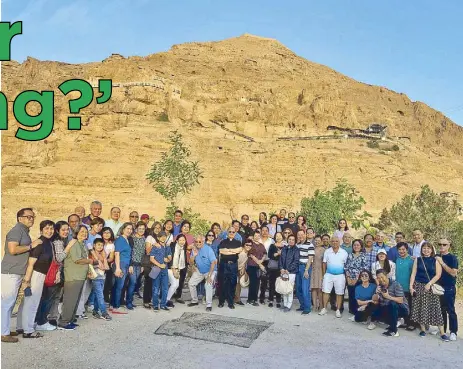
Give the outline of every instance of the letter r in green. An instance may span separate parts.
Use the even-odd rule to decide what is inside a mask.
[[[0,61],[11,61],[11,42],[13,37],[19,34],[22,34],[22,21],[18,21],[12,24],[9,22],[0,22]]]

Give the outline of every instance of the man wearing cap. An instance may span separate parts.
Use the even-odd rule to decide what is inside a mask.
[[[111,228],[115,236],[117,235],[119,230],[123,223],[118,219],[120,219],[121,211],[119,207],[112,207],[110,211],[110,219],[106,220],[104,226],[107,227]]]
[[[190,307],[198,305],[197,286],[200,283],[204,280],[206,280],[205,286],[206,294],[206,311],[212,311],[212,303],[213,285],[215,278],[216,271],[215,270],[215,266],[217,263],[217,259],[214,252],[210,246],[204,243],[204,236],[196,236],[194,245],[191,254],[189,262],[191,266],[196,265],[196,269],[193,273],[188,284],[191,296],[191,302],[187,305]]]
[[[229,309],[234,309],[234,297],[237,280],[238,268],[237,263],[238,259],[238,255],[242,250],[241,242],[235,239],[236,231],[234,227],[230,227],[227,233],[228,237],[219,243],[219,250],[220,258],[219,271],[221,290],[219,300],[219,307],[223,307],[226,298]]]
[[[150,231],[149,226],[148,224],[150,220],[150,216],[146,213],[141,215],[140,220],[145,224],[146,228],[145,227],[145,232],[144,236],[147,237],[148,237]]]

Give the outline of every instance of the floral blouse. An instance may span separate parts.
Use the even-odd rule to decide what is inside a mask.
[[[371,265],[368,265],[367,259],[365,253],[361,252],[357,257],[353,254],[349,254],[346,262],[345,265],[344,269],[346,273],[346,276],[352,279],[358,279],[361,271],[365,269],[370,270]]]

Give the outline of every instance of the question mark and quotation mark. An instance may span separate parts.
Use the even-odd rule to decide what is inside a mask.
[[[17,95],[13,103],[13,113],[17,122],[26,127],[32,128],[37,127],[37,130],[26,130],[22,128],[18,128],[15,136],[19,139],[27,141],[39,141],[45,139],[51,134],[54,124],[54,91],[42,91],[26,90]],[[80,97],[69,100],[69,110],[71,114],[79,114],[82,109],[90,105],[94,98],[94,93],[92,85],[86,81],[81,79],[72,79],[59,84],[58,89],[66,96],[72,92],[80,92]],[[12,24],[9,22],[0,22],[0,61],[7,61],[11,60],[11,41],[13,37],[22,33],[22,22],[19,21]],[[96,98],[96,104],[104,104],[112,97],[112,79],[100,79],[98,82],[98,92],[102,94]],[[8,100],[4,93],[0,91],[0,130],[8,130]],[[81,116],[68,116],[68,130],[81,130]],[[36,115],[30,115],[27,111],[27,105],[31,102],[37,102],[40,106],[40,113]]]
[[[63,94],[66,95],[73,91],[79,91],[81,94],[80,98],[69,100],[69,109],[71,114],[79,114],[80,110],[90,105],[93,100],[94,96],[93,88],[87,81],[79,79],[72,79],[64,82],[58,87]],[[97,104],[102,104],[106,102],[111,98],[112,92],[112,81],[109,79],[98,80],[98,91],[103,94],[95,99]],[[68,130],[81,130],[81,116],[78,117],[68,117]]]

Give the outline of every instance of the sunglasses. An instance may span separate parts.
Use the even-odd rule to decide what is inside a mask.
[[[290,219],[294,219],[296,217],[294,216],[289,216]]]
[[[131,215],[130,218],[139,218],[139,216]]]
[[[446,243],[438,243],[438,246],[447,246],[450,244]]]

